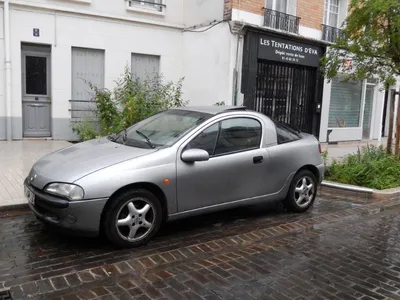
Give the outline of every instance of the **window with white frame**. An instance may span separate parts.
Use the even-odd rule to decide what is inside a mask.
[[[128,6],[133,9],[142,9],[147,10],[160,12],[164,12],[165,5],[164,0],[128,0]]]
[[[362,107],[363,88],[364,88],[363,80],[352,81],[346,82],[342,76],[338,76],[332,79],[331,92],[331,96],[329,112],[329,118],[328,127],[332,128],[343,127],[360,127],[360,115]]]
[[[338,27],[339,13],[339,1],[341,0],[325,0],[324,17],[324,24],[330,26],[334,27]]]
[[[296,15],[296,12],[297,0],[266,0],[266,8],[269,9],[293,15]]]

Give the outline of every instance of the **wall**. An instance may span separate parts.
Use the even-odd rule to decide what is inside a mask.
[[[69,113],[71,94],[71,46],[105,49],[105,84],[106,88],[112,88],[115,81],[123,71],[126,64],[130,65],[132,52],[161,55],[160,69],[166,79],[175,81],[183,76],[182,47],[182,30],[147,26],[126,22],[120,22],[113,20],[88,18],[78,15],[33,11],[13,7],[10,17],[11,21],[12,89],[13,139],[22,139],[21,81],[21,42],[28,42],[52,45],[52,97],[53,139],[65,139],[73,137],[70,125],[70,111]],[[33,37],[32,28],[40,28],[40,37]]]
[[[0,63],[0,99],[0,140],[5,139],[6,139],[6,114],[5,91],[5,67],[4,60],[5,62],[4,51],[4,34],[3,25],[4,23],[3,18],[4,16],[2,7],[0,7]]]
[[[231,50],[237,46],[234,42],[235,38],[230,34],[228,24],[222,23],[205,32],[201,33],[185,32],[183,36],[183,62],[185,78],[184,85],[184,98],[191,101],[191,105],[212,105],[223,100],[227,104],[231,104],[232,98],[233,65],[236,53]]]
[[[297,16],[301,18],[300,21],[300,25],[317,30],[321,30],[321,24],[323,23],[324,9],[324,0],[297,0]]]
[[[224,14],[224,0],[185,0],[183,5],[184,21],[185,27],[188,27],[202,25],[207,25],[214,21],[219,21],[223,20]]]
[[[95,13],[119,16],[129,18],[134,18],[147,21],[147,20],[170,23],[171,24],[178,24],[182,25],[184,23],[183,18],[183,2],[188,0],[165,0],[164,3],[166,4],[165,15],[162,15],[151,13],[151,10],[144,10],[145,13],[132,10],[133,9],[127,9],[127,0],[46,0],[11,0],[12,3],[35,5],[43,7],[74,10],[76,12],[84,12]]]

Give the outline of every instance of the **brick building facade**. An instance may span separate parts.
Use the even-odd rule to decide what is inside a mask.
[[[384,116],[384,95],[381,91],[379,83],[371,78],[345,84],[340,75],[331,81],[324,80],[320,71],[320,59],[339,35],[348,11],[349,0],[224,0],[224,18],[231,21],[239,31],[237,39],[238,49],[241,49],[239,67],[236,68],[238,82],[236,102],[264,113],[274,118],[317,136],[321,142],[332,141],[381,139],[382,135],[382,127],[385,123]]]

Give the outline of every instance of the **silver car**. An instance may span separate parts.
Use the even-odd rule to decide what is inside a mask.
[[[280,200],[289,210],[302,213],[311,207],[316,197],[317,187],[323,179],[324,169],[319,142],[314,136],[297,131],[287,125],[276,122],[264,115],[241,107],[220,106],[176,108],[161,112],[134,125],[115,135],[76,144],[47,155],[36,162],[25,181],[25,193],[30,207],[39,220],[80,234],[97,235],[102,231],[110,241],[118,246],[138,246],[146,243],[154,236],[165,221],[239,206]]]

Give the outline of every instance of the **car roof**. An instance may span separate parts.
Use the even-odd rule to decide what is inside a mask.
[[[226,112],[235,111],[241,111],[246,110],[246,107],[242,106],[228,106],[230,105],[215,106],[209,105],[211,106],[188,106],[176,108],[173,109],[192,111],[198,112],[215,115]]]

